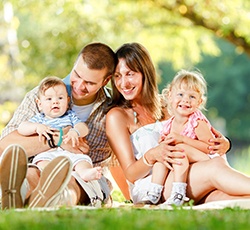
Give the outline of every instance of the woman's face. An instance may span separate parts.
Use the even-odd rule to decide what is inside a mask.
[[[119,59],[119,61],[115,71],[114,80],[115,85],[118,90],[123,96],[126,100],[132,100],[140,98],[142,89],[143,82],[143,78],[142,73],[138,72],[135,72],[127,67],[125,59],[121,58],[123,59]]]

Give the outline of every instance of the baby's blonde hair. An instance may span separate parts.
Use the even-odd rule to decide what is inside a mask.
[[[65,83],[60,78],[56,76],[49,76],[47,77],[46,77],[40,82],[38,90],[38,97],[41,97],[39,96],[44,95],[46,90],[52,87],[59,86],[57,85],[62,85],[67,91]]]
[[[170,114],[171,112],[170,107],[168,102],[168,98],[173,88],[180,88],[182,84],[186,84],[187,88],[195,91],[201,96],[202,101],[199,107],[200,110],[206,110],[205,106],[206,104],[207,98],[206,93],[207,95],[207,85],[206,81],[200,71],[192,71],[184,70],[184,69],[177,72],[177,73],[170,84],[166,85],[168,86],[162,90],[162,94],[163,98],[164,99],[169,111]]]

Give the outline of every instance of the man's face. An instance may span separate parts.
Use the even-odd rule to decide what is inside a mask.
[[[107,84],[108,80],[108,79],[104,80],[104,78],[107,73],[107,68],[106,68],[99,70],[89,69],[81,56],[80,55],[70,75],[70,81],[72,89],[72,97],[74,104],[79,105],[86,105],[91,103],[95,101],[98,92],[103,86]]]

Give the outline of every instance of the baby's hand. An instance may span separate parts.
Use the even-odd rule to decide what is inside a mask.
[[[79,146],[79,137],[77,132],[72,129],[73,130],[69,130],[69,132],[65,135],[63,137],[63,141],[66,145],[71,139],[72,144],[72,147]]]
[[[42,136],[45,136],[46,139],[49,140],[51,139],[49,135],[48,134],[54,135],[54,133],[55,129],[49,127],[43,124],[38,124],[36,130],[35,130],[39,137],[39,141],[41,142],[42,140]]]

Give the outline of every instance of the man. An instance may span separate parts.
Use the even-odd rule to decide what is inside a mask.
[[[84,47],[80,53],[70,74],[64,80],[71,98],[71,104],[72,108],[83,122],[86,122],[89,128],[89,134],[86,138],[87,142],[82,139],[79,147],[73,147],[69,144],[62,143],[60,147],[74,153],[88,153],[95,165],[106,166],[111,156],[111,151],[108,144],[105,132],[105,112],[111,98],[109,89],[105,87],[112,76],[116,63],[116,58],[114,53],[111,48],[104,44],[100,43],[93,43]],[[0,144],[0,154],[4,153],[4,158],[1,163],[1,179],[9,174],[17,173],[18,171],[12,172],[13,165],[6,164],[6,162],[11,162],[7,159],[12,158],[19,163],[25,161],[26,153],[29,158],[41,152],[49,150],[51,145],[46,140],[39,142],[37,135],[26,137],[18,134],[17,130],[18,126],[21,122],[29,119],[39,111],[35,102],[37,95],[38,88],[36,87],[27,94],[20,105],[15,112],[12,118],[2,133]],[[86,202],[86,189],[84,186],[84,182],[80,180],[78,176],[74,174],[68,165],[67,159],[60,159],[66,162],[65,176],[59,179],[60,173],[53,175],[54,180],[50,180],[49,184],[40,181],[44,178],[50,177],[53,172],[53,167],[59,167],[62,161],[52,162],[55,164],[47,168],[46,166],[46,173],[40,175],[40,170],[35,167],[28,167],[26,178],[28,182],[26,186],[27,193],[26,198],[31,197],[28,201],[28,205],[33,204],[36,197],[40,195],[39,200],[46,199],[42,202],[39,202],[32,207],[46,206],[50,200],[61,192],[62,188],[66,188],[65,181],[71,173],[73,176],[67,185],[72,205]],[[12,190],[10,184],[3,183],[2,179],[1,180],[3,197],[8,194],[3,208],[8,208],[15,207],[15,202],[10,202],[10,198],[13,199],[13,193],[19,192],[14,190],[21,187],[17,186]],[[36,186],[45,186],[51,185],[52,191],[45,196]],[[62,181],[58,189],[53,186],[54,181]],[[59,137],[54,137],[55,144],[59,143]],[[19,185],[24,178],[18,178]],[[22,173],[25,177],[25,167]]]

